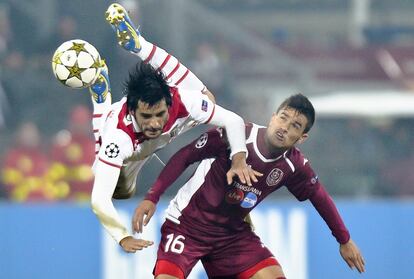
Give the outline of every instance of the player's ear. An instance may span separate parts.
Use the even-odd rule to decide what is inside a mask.
[[[304,133],[298,140],[296,143],[299,144],[301,144],[306,141],[309,136],[307,133]]]

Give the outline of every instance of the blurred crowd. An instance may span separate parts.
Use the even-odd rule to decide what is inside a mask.
[[[51,72],[51,56],[58,45],[67,40],[80,37],[78,22],[69,9],[67,13],[50,13],[54,9],[62,11],[61,5],[51,5],[47,0],[36,4],[23,1],[3,1],[0,5],[0,129],[1,157],[0,196],[15,201],[43,201],[70,200],[83,201],[88,200],[92,186],[92,176],[91,165],[94,159],[94,143],[91,130],[91,114],[87,92],[69,92],[57,83]],[[45,24],[42,20],[41,12],[58,16],[47,18],[54,24]]]
[[[91,120],[92,114],[86,106],[76,106],[71,112],[67,129],[60,130],[49,140],[44,139],[36,123],[31,121],[24,121],[18,126],[11,144],[2,157],[2,165],[1,180],[3,195],[10,199],[19,202],[28,201],[49,201],[64,200],[85,201],[89,200],[93,179],[91,167],[95,157],[94,146],[94,141],[91,135]]]
[[[409,118],[393,119],[335,118],[327,119],[318,119],[308,142],[301,147],[305,151],[318,173],[321,180],[331,192],[339,196],[351,196],[363,198],[376,197],[396,197],[400,198],[414,196],[414,177],[413,173],[414,161],[414,120]]]
[[[54,51],[62,42],[76,38],[84,39],[95,45],[108,64],[114,96],[113,100],[120,99],[124,78],[136,62],[117,47],[114,37],[101,12],[91,13],[91,11],[104,11],[111,1],[59,1],[45,0],[34,3],[21,0],[0,2],[0,166],[0,197],[20,202],[27,201],[53,201],[60,200],[87,201],[92,187],[91,165],[94,159],[94,143],[91,128],[91,106],[87,90],[69,90],[58,83],[52,75],[50,59]],[[360,118],[318,119],[309,141],[301,147],[306,153],[332,195],[359,197],[405,197],[414,196],[414,122],[413,118],[376,120]],[[258,95],[265,83],[275,77],[268,73],[268,80],[264,81],[263,67],[258,67],[259,71],[251,70],[255,63],[263,63],[252,52],[252,48],[246,50],[242,48],[243,42],[235,40],[231,43],[222,33],[216,34],[195,20],[193,31],[181,25],[190,35],[171,33],[149,15],[172,7],[166,2],[161,1],[163,6],[147,1],[123,0],[122,4],[130,11],[134,21],[141,24],[147,38],[179,57],[215,94],[218,102],[243,116],[246,120],[265,125],[274,108],[272,102],[274,93]],[[306,45],[302,40],[297,46],[291,41],[287,30],[279,27],[269,31],[272,44],[292,49]],[[245,1],[245,5],[239,6],[241,12],[253,9],[268,10],[274,1],[263,1],[264,5],[256,5],[261,1]],[[200,1],[218,12],[224,12],[237,1]],[[149,181],[158,173],[160,165],[157,170],[145,172],[144,179]],[[170,148],[160,154],[167,159],[176,149]],[[260,37],[253,31],[254,36],[246,37],[247,43]],[[198,135],[183,136],[183,144]],[[138,3],[144,5],[146,13],[142,12]],[[335,1],[341,8],[343,1]],[[258,78],[256,82],[248,82],[254,78]],[[292,79],[289,74],[284,80]]]

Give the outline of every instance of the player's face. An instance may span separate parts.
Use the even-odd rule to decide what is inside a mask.
[[[266,140],[272,147],[280,149],[287,149],[298,143],[299,144],[303,142],[309,135],[304,132],[307,122],[307,118],[302,114],[301,114],[293,108],[285,107],[278,112],[273,114],[267,129],[266,136]]]
[[[168,119],[169,114],[168,113],[168,107],[164,99],[157,104],[150,106],[146,103],[139,101],[137,108],[133,114],[139,127],[143,133],[147,138],[155,138],[159,137],[162,133],[164,127]]]

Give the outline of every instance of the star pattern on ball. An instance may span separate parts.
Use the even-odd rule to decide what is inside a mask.
[[[74,66],[70,67],[68,67],[69,73],[68,79],[73,77],[77,77],[80,80],[82,80],[81,73],[87,69],[79,68],[77,61]]]
[[[110,158],[115,158],[119,155],[120,151],[119,147],[118,145],[114,143],[111,143],[107,145],[105,149],[105,155],[109,157]]]
[[[72,42],[72,44],[73,44],[71,48],[69,48],[69,50],[73,50],[75,51],[78,56],[81,51],[83,51],[87,52],[87,50],[85,48],[85,43],[80,43]]]
[[[93,61],[95,62],[89,67],[92,68],[98,69],[104,65],[104,63],[98,59]]]
[[[62,64],[61,57],[63,54],[63,52],[59,52],[53,57],[53,61],[52,62],[56,64]]]

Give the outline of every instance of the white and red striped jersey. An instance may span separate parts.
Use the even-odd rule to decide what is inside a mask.
[[[210,101],[207,96],[198,91],[180,90],[176,88],[171,88],[172,104],[169,108],[169,117],[167,122],[160,137],[153,139],[146,139],[140,130],[134,118],[128,113],[126,97],[113,104],[110,111],[106,116],[101,116],[106,118],[100,130],[100,147],[97,159],[109,165],[120,168],[131,162],[143,160],[172,141],[176,136],[201,123],[208,123],[214,114],[215,104]]]

